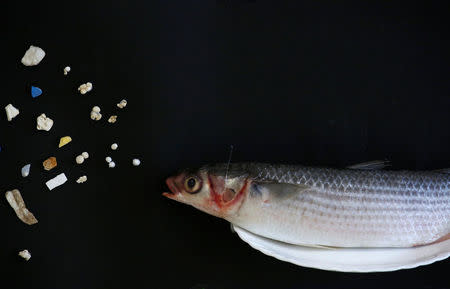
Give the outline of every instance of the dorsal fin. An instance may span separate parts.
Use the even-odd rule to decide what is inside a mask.
[[[325,248],[309,247],[290,244],[277,241],[254,234],[239,227],[234,225],[234,229],[241,239],[248,243],[250,246],[269,256],[301,266],[333,271],[350,272],[379,272],[413,268],[445,259],[450,256],[450,239],[441,242],[428,245],[406,248]]]
[[[450,168],[444,168],[446,169],[440,169],[434,171],[436,172],[446,174],[450,174]]]
[[[374,160],[376,161],[371,161],[357,164],[346,167],[350,169],[367,170],[378,170],[386,168],[388,166],[390,166],[390,162],[386,160]]]

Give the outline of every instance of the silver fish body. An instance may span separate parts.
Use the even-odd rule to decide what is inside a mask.
[[[355,247],[408,247],[429,244],[445,237],[450,233],[450,175],[445,173],[427,172],[368,170],[313,168],[289,165],[276,165],[252,163],[232,164],[226,174],[228,183],[243,178],[250,180],[249,193],[245,195],[236,213],[226,217],[228,221],[257,235],[291,244],[311,246]],[[218,167],[208,167],[203,170],[213,172],[223,171],[223,166]]]

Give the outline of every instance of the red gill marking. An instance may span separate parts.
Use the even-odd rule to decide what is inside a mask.
[[[244,183],[244,184],[241,189],[234,197],[231,201],[227,202],[224,201],[222,195],[216,192],[216,188],[213,181],[209,175],[208,177],[208,182],[210,187],[212,200],[218,207],[219,209],[223,209],[225,210],[229,208],[235,204],[240,200],[242,199],[247,189],[249,184],[249,180],[247,178]]]
[[[217,205],[220,208],[222,208],[221,199],[219,194],[215,191],[215,186],[214,188],[213,182],[210,176],[208,174],[208,182],[210,187],[211,193],[211,197],[212,195],[213,200]]]

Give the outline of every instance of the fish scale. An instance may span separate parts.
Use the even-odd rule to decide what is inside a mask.
[[[248,194],[241,207],[238,215],[229,218],[231,222],[255,234],[294,244],[304,244],[343,247],[408,247],[432,242],[448,234],[450,230],[450,175],[441,173],[426,172],[361,170],[318,168],[310,168],[301,166],[249,163],[247,164],[232,164],[229,169],[229,176],[238,176],[244,174],[254,182],[279,184],[282,191],[284,184],[297,185],[307,188],[288,198],[279,198],[269,192],[273,197],[269,203],[262,202],[257,194]]]

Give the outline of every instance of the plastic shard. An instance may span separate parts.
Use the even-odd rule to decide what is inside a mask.
[[[87,176],[84,175],[84,176],[79,177],[76,182],[79,183],[83,183],[87,181]]]
[[[10,121],[14,118],[20,113],[18,109],[13,106],[12,104],[8,104],[5,108],[6,113],[8,121]]]
[[[31,164],[29,164],[25,165],[23,168],[22,166],[21,173],[22,177],[27,177],[29,175],[30,171]]]
[[[34,216],[26,207],[22,197],[19,190],[15,189],[11,191],[7,191],[5,195],[7,200],[10,205],[14,210],[18,218],[25,223],[29,225],[36,224],[38,221]]]
[[[64,173],[62,173],[53,178],[46,182],[46,186],[50,189],[48,190],[52,190],[57,187],[62,185],[63,184],[67,181],[67,178]]]
[[[66,137],[61,137],[58,147],[60,148],[65,145],[71,142],[72,140],[73,139],[69,136],[64,136]]]
[[[44,50],[39,47],[38,47],[31,45],[27,51],[25,53],[21,61],[25,66],[34,66],[40,63],[45,56],[45,54]]]
[[[42,94],[42,90],[39,87],[31,86],[31,95],[34,99],[35,98],[41,95]]]
[[[54,122],[52,122],[54,121],[45,115],[46,114],[42,114],[38,117],[37,118],[37,128],[38,130],[42,130],[49,131],[52,127]]]

